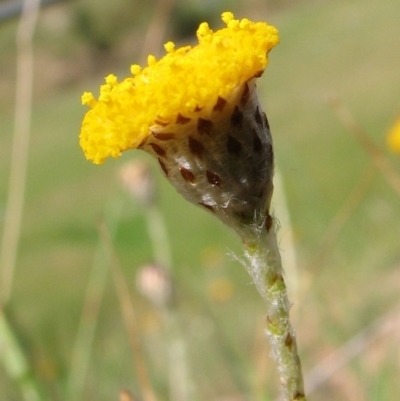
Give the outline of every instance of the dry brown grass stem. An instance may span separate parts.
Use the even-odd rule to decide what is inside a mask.
[[[21,17],[19,21],[16,37],[17,55],[16,90],[15,116],[13,142],[11,154],[11,167],[10,171],[8,195],[6,207],[0,258],[1,275],[0,280],[0,292],[1,296],[0,303],[6,305],[11,295],[20,235],[24,203],[31,124],[33,77],[33,49],[32,40],[36,25],[41,0],[24,0]]]
[[[119,401],[137,401],[137,399],[131,394],[129,390],[124,389],[120,391],[119,397]]]
[[[280,232],[280,236],[279,245],[282,250],[281,255],[282,259],[282,263],[285,268],[285,279],[288,289],[288,295],[293,305],[291,309],[291,313],[294,314],[299,305],[300,290],[304,286],[303,281],[299,274],[298,260],[290,212],[288,207],[282,175],[277,167],[276,168],[274,179],[274,189],[272,201],[272,207],[276,216],[279,216]]]
[[[400,175],[383,152],[367,135],[351,113],[336,96],[330,99],[330,104],[333,110],[339,119],[343,124],[353,135],[362,147],[368,154],[375,165],[387,181],[400,197]]]
[[[372,163],[369,163],[364,170],[359,181],[332,219],[325,232],[322,239],[319,252],[311,264],[309,269],[313,274],[315,276],[323,266],[325,261],[331,254],[336,244],[336,242],[343,228],[351,217],[366,195],[371,186],[373,179],[376,174],[376,169]]]
[[[104,221],[99,222],[99,233],[106,252],[117,295],[120,306],[124,324],[127,332],[135,366],[138,381],[142,394],[143,401],[156,401],[157,399],[154,391],[152,387],[147,368],[137,324],[135,311],[133,307],[133,303],[131,297],[122,269],[115,251],[110,233]]]
[[[309,394],[321,386],[338,371],[345,366],[354,358],[366,350],[380,337],[386,336],[395,330],[398,326],[398,322],[400,318],[400,303],[373,322],[368,326],[359,332],[329,356],[316,365],[305,377],[305,386]]]
[[[195,399],[194,390],[195,386],[190,373],[187,358],[187,347],[181,331],[179,315],[175,303],[170,301],[165,304],[159,306],[159,311],[163,317],[165,334],[165,341],[167,346],[170,399],[176,401],[185,401],[189,399]],[[154,259],[157,265],[161,266],[167,270],[171,276],[173,275],[171,249],[165,224],[162,214],[159,209],[157,204],[154,202],[147,205],[144,209],[146,218],[148,234],[152,244]]]
[[[141,51],[141,55],[140,59],[142,63],[144,63],[148,54],[152,54],[155,49],[159,50],[162,44],[168,24],[169,20],[169,16],[173,6],[176,0],[158,0],[153,13],[152,19],[147,29],[146,35],[145,35]]]
[[[88,371],[90,367],[90,360],[102,301],[109,276],[109,271],[105,255],[104,246],[99,238],[97,245],[86,291],[79,324],[78,325],[76,337],[72,351],[70,367],[67,385],[68,398],[76,400],[81,400],[83,395]],[[107,223],[111,235],[114,235],[119,222],[123,201],[114,202],[107,206],[104,214],[104,218]]]

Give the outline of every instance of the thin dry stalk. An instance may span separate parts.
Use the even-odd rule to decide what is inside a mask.
[[[84,303],[71,358],[71,364],[67,386],[68,395],[70,399],[78,400],[82,399],[86,379],[89,368],[90,360],[101,304],[106,286],[109,271],[103,245],[99,239],[97,246],[86,292]],[[106,208],[105,217],[112,236],[114,233],[118,224],[123,202],[114,202]]]
[[[351,113],[342,103],[338,98],[332,98],[329,103],[339,119],[343,124],[353,135],[370,157],[372,161],[382,174],[387,181],[400,197],[400,175],[388,159],[382,150],[372,141],[369,138],[360,125]]]
[[[32,96],[33,84],[33,49],[32,40],[36,25],[41,0],[24,0],[23,7],[16,35],[17,57],[17,63],[16,96],[14,130],[8,195],[6,207],[0,261],[1,270],[0,302],[4,305],[9,301],[12,289],[21,228],[22,218],[24,205],[29,145],[31,126]]]
[[[123,389],[125,390],[121,390],[119,396],[119,401],[137,401],[137,400],[129,390]]]
[[[285,193],[283,180],[278,168],[276,168],[274,179],[274,193],[272,202],[276,215],[279,216],[280,231],[281,235],[279,245],[282,250],[281,254],[283,267],[285,265],[285,277],[288,289],[288,295],[293,305],[291,310],[292,314],[299,304],[298,302],[300,293],[299,292],[303,284],[299,279],[298,259],[295,244],[290,214]]]
[[[170,13],[175,2],[175,0],[158,0],[150,23],[147,30],[142,47],[140,60],[144,61],[148,54],[152,53],[153,49],[158,49],[161,47],[164,36],[168,25]]]
[[[109,263],[124,322],[129,339],[135,365],[139,385],[141,389],[142,395],[144,401],[156,401],[157,399],[151,384],[145,361],[140,336],[137,328],[136,315],[133,307],[133,303],[130,294],[123,272],[113,246],[111,235],[104,221],[101,221],[99,225],[99,233],[105,249]]]
[[[319,250],[314,258],[311,262],[308,269],[310,273],[301,289],[300,299],[302,299],[301,308],[305,307],[306,303],[305,299],[312,294],[311,293],[310,289],[316,282],[318,278],[318,274],[322,271],[326,259],[331,255],[340,234],[342,230],[364,198],[369,190],[376,172],[376,168],[371,161],[365,168],[358,183],[350,193],[332,219],[323,235]]]
[[[330,255],[343,228],[351,217],[366,195],[372,183],[373,178],[375,177],[376,171],[374,165],[370,163],[366,167],[358,183],[351,192],[340,208],[333,217],[324,234],[320,246],[320,250],[311,265],[309,270],[315,273],[323,266],[325,259]]]
[[[178,313],[173,302],[168,302],[160,307],[160,311],[164,319],[168,356],[169,386],[171,400],[178,401],[185,401],[189,399],[194,400],[194,384],[190,376],[187,359],[186,345],[180,327]],[[172,275],[172,262],[171,251],[166,228],[163,217],[157,205],[153,202],[146,207],[145,210],[148,233],[152,244],[154,257],[156,264],[163,267]]]
[[[309,394],[321,386],[340,369],[347,365],[350,361],[370,347],[379,337],[386,336],[396,328],[400,317],[400,305],[397,305],[387,313],[380,317],[358,333],[339,348],[332,354],[319,363],[309,372],[305,378],[306,387]]]

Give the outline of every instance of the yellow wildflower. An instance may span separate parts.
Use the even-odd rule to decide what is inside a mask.
[[[213,32],[206,23],[202,23],[197,32],[199,44],[193,48],[189,46],[176,49],[173,42],[165,43],[166,55],[157,61],[154,56],[148,56],[148,66],[143,69],[137,64],[131,66],[132,75],[121,82],[113,75],[109,75],[101,89],[98,100],[90,93],[85,92],[81,101],[91,108],[84,117],[80,137],[80,144],[87,158],[95,163],[101,163],[109,156],[118,157],[123,150],[139,148],[153,155],[171,184],[189,201],[206,208],[248,240],[249,232],[256,235],[262,226],[270,227],[269,209],[273,186],[272,182],[274,159],[268,120],[258,101],[255,81],[263,72],[268,62],[268,53],[279,41],[276,28],[262,22],[252,22],[246,19],[236,20],[231,12],[221,14],[227,28]]]
[[[400,118],[399,118],[392,127],[389,132],[387,138],[387,143],[390,149],[396,153],[400,153]]]
[[[91,93],[85,92],[81,102],[91,108],[84,117],[80,135],[80,144],[87,158],[95,163],[101,163],[109,156],[118,157],[122,151],[139,147],[151,133],[153,126],[164,126],[173,123],[186,121],[194,115],[207,117],[219,99],[227,99],[235,90],[253,77],[260,76],[268,63],[267,53],[279,42],[277,29],[263,22],[252,22],[247,19],[236,20],[231,12],[224,12],[221,17],[228,27],[213,32],[206,23],[202,23],[197,31],[198,45],[193,47],[188,46],[176,49],[172,42],[165,43],[167,54],[158,61],[153,56],[149,56],[148,66],[142,69],[136,64],[131,67],[132,75],[121,82],[113,75],[109,75],[100,89],[100,95],[97,101]]]

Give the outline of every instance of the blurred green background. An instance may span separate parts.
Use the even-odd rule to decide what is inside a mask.
[[[98,221],[105,218],[113,235],[114,248],[130,290],[152,386],[159,400],[171,399],[169,375],[175,368],[167,358],[177,337],[185,345],[187,362],[179,387],[189,386],[192,400],[238,401],[243,400],[272,400],[279,395],[278,380],[263,333],[263,303],[246,272],[232,254],[241,257],[240,243],[233,234],[207,213],[183,201],[162,176],[153,161],[140,152],[127,152],[119,159],[95,166],[85,160],[78,143],[81,120],[86,110],[80,103],[81,93],[87,89],[97,93],[104,76],[112,72],[122,78],[129,74],[130,64],[145,60],[145,53],[163,55],[162,44],[170,38],[180,44],[192,43],[198,24],[206,19],[215,30],[221,26],[220,13],[231,9],[237,17],[268,21],[280,30],[281,43],[270,53],[270,64],[259,82],[260,98],[271,124],[280,179],[276,186],[282,194],[274,199],[275,217],[286,216],[279,234],[293,308],[292,316],[311,400],[392,400],[400,391],[400,268],[400,204],[399,195],[328,102],[335,95],[400,174],[400,159],[386,150],[385,136],[400,108],[400,2],[394,0],[212,1],[77,0],[63,2],[41,9],[34,37],[34,81],[32,125],[22,226],[11,296],[3,310],[28,365],[29,377],[17,377],[9,371],[0,348],[0,401],[29,399],[23,390],[28,382],[35,384],[42,400],[115,400],[123,387],[140,394],[130,343],[98,230]],[[149,163],[157,183],[156,206],[167,231],[172,260],[174,303],[167,313],[173,314],[176,332],[171,341],[164,309],[156,307],[136,289],[137,275],[143,265],[154,262],[154,247],[147,229],[150,210],[131,197],[120,182],[122,167],[134,160]],[[18,18],[0,21],[0,228],[6,213],[14,123],[17,54],[15,41]],[[94,337],[80,349],[78,328],[94,328]],[[85,300],[89,289],[92,299],[100,302],[98,315]],[[73,357],[74,353],[89,359],[87,369]],[[95,279],[96,273],[107,275],[104,288]]]

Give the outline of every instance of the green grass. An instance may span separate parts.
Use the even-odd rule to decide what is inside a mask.
[[[294,319],[305,372],[396,303],[400,287],[399,263],[400,203],[398,196],[379,173],[375,175],[367,192],[346,223],[321,266],[310,271],[330,222],[358,183],[370,158],[336,117],[327,102],[327,96],[334,92],[352,112],[368,134],[379,145],[384,147],[385,133],[399,108],[400,56],[398,50],[400,4],[397,0],[312,1],[261,17],[280,29],[281,43],[271,54],[270,63],[259,85],[261,99],[266,108],[273,133],[278,170],[282,173],[291,216],[299,262],[299,285],[306,289],[295,301]],[[98,238],[97,222],[109,205],[120,200],[124,202],[116,235],[115,246],[135,299],[156,391],[167,395],[167,378],[160,317],[143,298],[135,293],[135,273],[140,265],[151,260],[152,250],[140,209],[123,193],[118,180],[119,167],[133,158],[148,158],[138,152],[127,153],[119,160],[96,167],[85,161],[78,145],[79,126],[84,112],[78,99],[83,90],[97,87],[102,78],[94,77],[88,82],[81,82],[37,98],[34,109],[27,189],[21,243],[11,307],[36,374],[50,400],[64,400],[71,353]],[[201,399],[217,399],[220,395],[251,394],[265,344],[261,338],[263,306],[243,267],[227,255],[230,249],[240,256],[240,244],[233,234],[203,211],[185,203],[157,172],[160,205],[163,211],[172,248],[179,316],[190,345],[189,354],[194,376]],[[119,389],[126,387],[138,390],[127,338],[110,278],[101,308],[84,398],[101,401],[116,399]],[[347,389],[354,385],[354,396],[362,393],[367,401],[387,401],[399,392],[399,363],[392,356],[398,349],[398,343],[389,336],[382,337],[309,398],[316,400],[342,400],[348,396]],[[12,118],[9,104],[1,98],[0,197],[0,219],[4,212],[10,161]],[[224,304],[209,299],[208,285],[221,276],[231,280],[235,289],[233,297]],[[0,398],[5,400],[20,399],[19,391],[0,366]],[[276,374],[267,356],[266,394],[277,395]],[[400,159],[389,156],[400,171]]]

